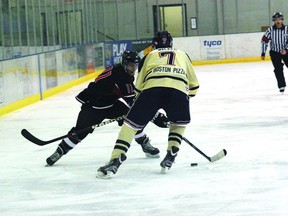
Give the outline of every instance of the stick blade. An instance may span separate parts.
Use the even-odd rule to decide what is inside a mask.
[[[28,130],[24,129],[22,129],[21,132],[22,136],[31,142],[32,142],[37,145],[42,146],[47,144],[46,142],[39,139],[32,135]]]
[[[223,149],[215,155],[211,157],[210,158],[210,162],[214,162],[220,160],[221,159],[227,155],[227,151],[224,149]]]

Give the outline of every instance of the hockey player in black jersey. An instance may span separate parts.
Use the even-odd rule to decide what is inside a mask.
[[[140,58],[137,52],[133,51],[125,51],[122,56],[122,62],[108,68],[97,77],[94,82],[89,83],[88,87],[78,94],[76,98],[82,105],[81,110],[79,113],[76,126],[71,129],[68,134],[93,125],[101,123],[105,119],[111,119],[119,117],[126,114],[135,97],[133,80],[134,82],[134,74],[137,69]],[[88,134],[93,132],[92,128],[90,132],[88,132],[79,134],[63,139],[53,154],[46,159],[47,164],[51,166],[83,140]],[[149,138],[141,129],[134,137],[137,143],[141,145],[143,151],[147,157],[159,157],[159,150],[151,145]],[[151,121],[160,127],[167,127],[168,118],[162,113],[157,113]],[[123,103],[120,99],[121,97],[127,104]],[[118,122],[120,126],[123,122]]]

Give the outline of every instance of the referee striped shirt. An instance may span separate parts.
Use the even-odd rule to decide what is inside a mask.
[[[265,54],[266,51],[268,46],[269,40],[270,42],[270,48],[272,51],[279,52],[284,49],[288,49],[288,26],[282,25],[282,27],[281,28],[277,28],[274,24],[274,26],[270,26],[262,38],[262,42],[261,40],[262,46],[262,54]]]

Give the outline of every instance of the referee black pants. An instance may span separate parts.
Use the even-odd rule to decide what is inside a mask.
[[[273,66],[274,66],[274,71],[278,86],[278,88],[285,87],[286,87],[285,77],[284,76],[283,69],[283,65],[285,64],[288,69],[288,54],[284,55],[281,55],[281,53],[270,50],[270,54]],[[283,59],[284,64],[282,62]]]

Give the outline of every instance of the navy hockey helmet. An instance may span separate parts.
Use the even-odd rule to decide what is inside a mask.
[[[136,64],[138,64],[140,61],[141,60],[140,57],[136,51],[124,51],[122,55],[122,62],[121,62],[123,66],[126,65],[131,62],[131,63]]]
[[[284,20],[284,17],[281,12],[275,12],[273,16],[272,15],[272,20],[273,22],[277,20],[278,19]]]
[[[172,47],[173,43],[173,39],[171,35],[168,31],[160,31],[155,34],[153,39],[152,40],[152,46],[154,49],[163,48]]]

